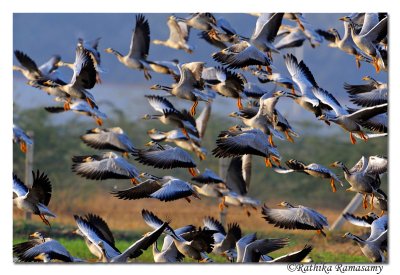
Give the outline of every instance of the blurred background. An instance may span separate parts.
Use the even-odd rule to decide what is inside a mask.
[[[58,216],[54,221],[52,236],[58,232],[63,236],[74,227],[73,214],[95,213],[103,217],[109,225],[128,240],[149,229],[142,220],[140,210],[146,208],[163,217],[172,216],[174,227],[190,223],[200,225],[203,217],[208,215],[218,217],[218,202],[210,199],[194,200],[189,204],[183,200],[164,203],[149,199],[134,201],[121,201],[108,193],[115,188],[122,189],[130,186],[129,180],[90,181],[71,173],[72,155],[99,154],[95,150],[84,145],[79,138],[86,130],[97,127],[93,119],[72,113],[49,114],[42,107],[58,105],[42,91],[26,85],[26,79],[18,72],[14,72],[13,105],[14,122],[26,131],[34,132],[34,158],[33,169],[39,169],[47,173],[53,185],[53,194],[49,207]],[[25,52],[38,64],[42,64],[54,54],[60,54],[63,61],[74,62],[77,39],[91,40],[101,37],[99,48],[102,55],[102,66],[107,72],[101,75],[103,81],[91,90],[102,112],[108,114],[103,127],[121,127],[137,147],[141,148],[150,140],[145,131],[154,128],[165,130],[170,129],[158,122],[145,121],[140,118],[147,113],[154,113],[144,96],[159,93],[148,88],[155,84],[170,86],[173,80],[170,76],[150,72],[153,78],[146,82],[142,72],[126,68],[113,56],[103,51],[110,46],[124,54],[128,52],[136,14],[78,13],[65,14],[15,13],[13,21],[13,49]],[[286,141],[275,140],[283,160],[294,158],[307,163],[315,162],[327,166],[338,159],[351,167],[364,155],[388,155],[387,138],[372,139],[365,143],[359,139],[356,145],[351,145],[347,133],[335,125],[327,126],[289,99],[284,98],[279,101],[277,107],[300,135],[293,144]],[[249,194],[271,207],[283,200],[312,207],[328,217],[332,224],[355,194],[345,191],[348,182],[335,193],[331,192],[328,180],[318,179],[297,173],[283,175],[266,168],[262,159],[256,156],[253,160],[252,179]],[[275,70],[289,76],[283,60],[283,54],[292,53],[309,67],[319,85],[330,92],[344,105],[353,107],[343,87],[344,82],[361,85],[363,76],[369,75],[382,82],[388,82],[386,71],[376,74],[372,65],[363,62],[360,69],[356,68],[354,57],[332,48],[325,42],[313,49],[306,40],[302,47],[282,50],[280,54],[273,54]],[[237,221],[245,231],[256,231],[269,236],[290,236],[293,240],[292,247],[302,247],[310,238],[320,243],[314,255],[322,261],[365,261],[358,248],[349,241],[343,241],[333,236],[326,241],[315,240],[312,232],[302,233],[300,240],[296,232],[277,229],[262,220],[259,208],[249,218],[241,208],[229,207],[226,216],[227,222]],[[239,122],[227,115],[237,109],[235,100],[217,96],[212,105],[212,115],[202,144],[209,152],[205,161],[198,161],[198,167],[202,172],[206,167],[218,172],[219,161],[210,154],[219,132]],[[199,31],[192,28],[188,44],[195,46],[192,54],[151,43],[148,59],[154,61],[178,59],[180,63],[196,61],[206,62],[206,66],[218,66],[210,55],[219,50],[198,37]],[[248,14],[215,14],[216,17],[225,17],[240,35],[251,37],[257,18]],[[336,28],[343,36],[343,23],[337,19],[346,15],[337,13],[323,14],[305,13],[305,17],[317,29]],[[167,40],[169,33],[166,22],[170,14],[158,13],[147,13],[146,17],[150,25],[151,39]],[[26,236],[35,228],[50,231],[34,217],[29,221],[24,221],[24,213],[14,210],[14,225],[15,241]],[[186,180],[190,179],[185,169],[161,170],[141,165],[130,159],[140,170],[160,176],[170,174]],[[24,178],[25,155],[14,144],[13,165],[16,174]],[[69,69],[61,67],[62,79],[68,82],[73,74]],[[171,99],[176,108],[188,108],[191,104]],[[387,193],[387,180],[385,175],[382,179],[382,189]],[[333,257],[339,254],[354,255],[352,259]],[[258,83],[257,79],[245,72],[248,81]],[[257,83],[268,89],[276,89],[275,85]],[[198,114],[205,105],[201,102],[197,108]],[[369,211],[360,208],[357,213],[365,214]],[[333,170],[342,178],[342,170]],[[332,247],[337,242],[343,242],[341,246]],[[320,251],[333,254],[321,256]],[[189,14],[175,14],[184,18]],[[361,229],[351,228],[354,233]],[[19,64],[14,56],[14,64]],[[283,21],[289,25],[294,23]]]

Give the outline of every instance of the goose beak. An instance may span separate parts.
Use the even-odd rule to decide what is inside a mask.
[[[337,164],[336,163],[332,163],[328,166],[333,167],[337,167]]]
[[[151,141],[147,143],[146,142],[145,146],[152,146],[154,144],[153,141]]]
[[[110,48],[106,48],[104,51],[108,53],[112,53],[112,49]]]
[[[339,18],[339,20],[348,22],[349,20],[350,19],[346,16],[344,17]]]
[[[235,112],[233,112],[229,114],[229,117],[237,117],[237,113]]]

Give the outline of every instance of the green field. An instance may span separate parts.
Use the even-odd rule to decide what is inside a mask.
[[[85,243],[81,237],[71,233],[74,228],[69,226],[61,226],[55,223],[48,231],[42,231],[46,236],[50,236],[60,242],[73,256],[90,261],[96,261],[95,257],[90,253]],[[360,255],[351,255],[348,253],[338,253],[331,251],[323,251],[318,248],[318,243],[328,241],[320,238],[313,238],[315,248],[309,255],[314,262],[321,263],[349,262],[356,263],[367,263],[369,259]],[[24,222],[19,221],[14,223],[15,232],[13,240],[13,244],[21,243],[27,240],[30,233],[44,228],[40,223]],[[114,231],[114,236],[116,240],[116,247],[121,251],[123,251],[140,238],[144,232],[122,231]],[[297,233],[295,234],[291,233],[286,235],[290,240],[289,246],[270,254],[274,258],[290,252],[298,250],[299,245],[304,243],[305,236]],[[139,257],[131,261],[133,262],[148,263],[154,263],[151,247]],[[211,254],[210,256],[216,263],[226,263],[227,261],[222,257]],[[184,262],[191,263],[196,262],[185,257]],[[162,243],[162,237],[158,242],[159,249]],[[328,235],[329,242],[333,242],[333,238]],[[276,236],[265,236],[259,235],[260,238],[265,237],[278,237]]]

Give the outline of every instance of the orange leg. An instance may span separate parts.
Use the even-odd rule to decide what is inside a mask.
[[[131,178],[130,180],[133,185],[137,185],[141,182],[137,182],[139,181],[135,178]]]
[[[368,137],[361,131],[359,132],[358,132],[361,138],[366,142],[368,141]]]
[[[89,105],[93,110],[95,105],[94,104],[94,103],[90,98],[86,98],[86,100]]]
[[[384,215],[385,211],[383,210],[381,210],[381,212],[379,216],[380,216],[380,217]]]
[[[272,74],[272,70],[270,66],[266,66],[266,71],[270,74]],[[272,61],[272,57],[271,55],[271,59]]]
[[[103,122],[101,118],[97,118],[95,119],[97,124],[97,125],[102,126],[103,124]]]
[[[330,183],[332,190],[332,192],[336,192],[337,190],[335,185],[334,180],[333,178],[330,179]]]
[[[325,237],[326,237],[326,233],[322,230],[318,230],[316,231],[318,235],[319,234],[320,234],[324,236]]]
[[[70,110],[70,102],[68,99],[64,104],[64,111],[66,111]]]
[[[237,106],[239,110],[243,110],[243,106],[241,102],[241,98],[239,97],[238,96],[237,102]]]
[[[267,157],[264,158],[265,164],[265,166],[268,167],[272,167],[272,164],[269,158]]]
[[[373,57],[373,64],[376,71],[378,73],[380,72],[380,68],[378,63],[379,61],[380,60],[376,57]]]
[[[196,108],[198,104],[198,103],[197,99],[196,102],[195,100],[191,108],[190,113],[192,117],[194,117],[196,113]]]
[[[272,147],[276,147],[273,141],[273,139],[272,135],[269,135],[269,139],[268,140],[270,144]]]
[[[352,132],[350,132],[349,136],[350,134],[350,140],[353,145],[356,144],[356,140],[352,134]]]
[[[275,156],[274,156],[269,157],[279,166],[281,166],[280,159]]]
[[[23,141],[21,141],[20,144],[20,150],[24,153],[28,152],[27,151],[27,147],[25,142]]]
[[[196,169],[194,168],[188,168],[189,171],[192,176],[194,177],[198,175]]]
[[[294,87],[291,88],[291,93],[295,95],[296,95],[296,93]]]
[[[51,227],[50,223],[49,222],[45,217],[44,215],[40,214],[39,215],[39,216],[43,222],[47,225]]]
[[[190,137],[186,129],[184,128],[180,128],[183,134],[190,140]]]
[[[285,130],[285,135],[288,141],[292,143],[294,142],[293,138],[290,136],[288,130]]]
[[[102,82],[101,78],[100,77],[99,73],[96,73],[96,83],[101,84]]]

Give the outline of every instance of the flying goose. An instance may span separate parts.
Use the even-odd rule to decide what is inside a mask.
[[[126,262],[130,259],[139,257],[143,252],[145,250],[153,244],[163,232],[168,225],[168,222],[165,222],[153,231],[147,233],[140,239],[134,243],[123,252],[122,253],[117,250],[110,245],[107,241],[102,238],[103,237],[100,231],[83,217],[74,214],[74,218],[81,233],[86,238],[100,250],[102,254],[101,260],[99,261],[106,262]]]
[[[13,253],[16,254],[18,260],[24,262],[35,262],[37,261],[50,262],[54,260],[58,261],[67,262],[83,262],[83,260],[78,258],[73,257],[61,243],[51,238],[45,237],[39,232],[36,232],[30,235],[31,239],[25,242],[20,243],[13,245]]]
[[[268,141],[271,146],[276,147],[273,141],[272,137],[275,136],[283,140],[284,138],[277,129],[275,129],[278,124],[278,120],[280,120],[280,125],[279,130],[285,129],[286,136],[289,137],[289,132],[295,134],[295,133],[290,127],[286,119],[281,115],[280,115],[278,119],[278,114],[274,115],[275,105],[276,105],[278,96],[274,99],[271,100],[271,98],[279,94],[278,92],[271,94],[267,93],[260,97],[259,102],[258,110],[255,114],[248,109],[242,110],[238,112],[233,112],[228,116],[239,118],[245,125],[250,127],[253,129],[259,129],[265,134],[269,136]],[[284,123],[287,127],[283,127]],[[290,140],[293,141],[293,139]]]
[[[370,194],[371,196],[371,209],[373,209],[373,200],[375,196],[381,199],[386,199],[386,194],[379,188],[381,183],[379,175],[387,171],[387,160],[385,157],[377,156],[371,156],[368,158],[362,156],[360,160],[349,170],[344,163],[340,161],[337,161],[331,164],[332,167],[338,167],[342,169],[344,173],[345,179],[349,182],[350,186],[346,191],[351,191],[360,193],[364,195],[363,203],[363,207],[367,209],[367,195]]]
[[[349,95],[350,101],[359,106],[364,107],[370,107],[382,104],[387,103],[388,97],[388,88],[387,83],[380,82],[369,76],[366,76],[361,79],[370,83],[366,84],[356,85],[352,84],[344,83],[344,88]]]
[[[333,113],[326,112],[319,117],[320,119],[335,123],[345,130],[349,132],[350,140],[353,145],[357,142],[351,133],[356,133],[360,134],[364,141],[367,141],[367,137],[366,137],[361,129],[360,125],[367,122],[368,120],[377,115],[387,112],[387,103],[374,106],[370,107],[366,107],[356,111],[350,114],[345,108],[344,109],[334,96],[330,93],[320,88],[314,90],[314,94],[320,101],[329,106],[333,109]]]
[[[51,217],[55,217],[57,216],[48,209],[48,205],[50,201],[52,192],[52,186],[50,181],[47,175],[44,172],[40,173],[38,169],[36,172],[32,171],[33,180],[32,187],[28,187],[18,178],[16,174],[13,174],[13,202],[17,207],[18,209],[38,215],[41,219],[46,225],[51,226],[49,222],[46,218],[46,216]]]
[[[220,17],[216,19],[216,26],[212,26],[212,29],[199,33],[199,37],[203,39],[210,44],[219,48],[223,49],[227,47],[226,43],[232,43],[230,44],[238,43],[242,37],[238,35],[235,29],[231,25],[225,18]]]
[[[259,262],[262,258],[262,256],[285,247],[288,243],[288,239],[284,238],[271,238],[257,239],[255,234],[251,234],[245,236],[236,243],[237,251],[237,257],[236,262],[248,263],[251,262]]]
[[[287,202],[282,202],[278,205],[285,207],[285,209],[273,209],[269,208],[264,204],[262,211],[263,217],[268,223],[272,224],[276,227],[287,229],[315,230],[319,233],[326,237],[326,235],[323,230],[324,228],[329,226],[328,223],[327,218],[318,212],[311,208],[304,206],[300,205],[294,206]]]
[[[101,217],[95,214],[89,213],[84,216],[80,218],[84,220],[84,221],[92,227],[93,231],[95,231],[99,238],[103,240],[103,242],[107,242],[109,246],[117,252],[120,253],[119,249],[115,246],[115,242],[113,234],[108,225]],[[97,244],[92,242],[90,238],[86,235],[78,228],[71,232],[82,237],[83,237],[87,247],[92,254],[97,257],[99,261],[104,260],[104,254],[101,248]]]
[[[204,62],[190,62],[178,66],[180,73],[180,78],[178,83],[172,84],[172,87],[170,87],[159,85],[154,85],[149,89],[156,90],[162,90],[167,92],[179,98],[180,98],[194,102],[189,113],[193,116],[196,114],[196,108],[198,104],[198,101],[204,101],[208,102],[211,98],[209,94],[204,93],[202,90],[204,85],[204,81],[202,78],[202,73],[204,66]]]
[[[151,146],[149,149],[138,149],[138,155],[135,160],[136,160],[145,165],[146,165],[161,169],[187,168],[192,176],[197,176],[196,164],[190,154],[178,147],[174,147],[167,145],[161,145],[155,142],[150,142]]]
[[[242,232],[239,224],[235,223],[229,223],[226,231],[222,224],[217,220],[212,217],[208,216],[203,219],[204,228],[217,231],[217,233],[214,233],[213,236],[214,240],[215,240],[212,252],[217,255],[224,255],[229,251],[235,249],[236,243],[242,236]]]
[[[220,67],[209,67],[203,69],[202,73],[202,77],[209,87],[214,90],[219,94],[226,97],[231,97],[237,99],[237,105],[239,109],[243,108],[241,101],[243,89],[244,89],[244,85],[247,81],[245,77],[241,73],[236,73],[227,69]]]
[[[24,132],[25,131],[15,124],[13,124],[13,142],[19,144],[20,148],[20,150],[24,153],[26,153],[30,145],[31,146],[33,144],[33,140]]]
[[[189,26],[195,29],[203,31],[207,31],[212,29],[213,28],[217,25],[217,23],[216,19],[213,14],[209,13],[194,13],[189,16],[190,17],[184,18],[177,17],[178,20],[183,22],[187,24]]]
[[[112,48],[105,49],[105,52],[114,54],[117,57],[118,61],[128,68],[138,70],[143,70],[144,76],[146,80],[152,79],[148,71],[149,67],[147,57],[149,53],[150,37],[150,29],[149,24],[146,18],[141,14],[138,15],[136,15],[136,23],[135,28],[132,33],[130,48],[128,54],[124,56],[120,53]]]
[[[125,190],[113,191],[111,194],[115,195],[117,198],[125,200],[133,200],[145,198],[153,198],[157,199],[161,201],[171,201],[183,198],[190,203],[192,201],[188,198],[192,196],[198,199],[201,199],[190,183],[179,179],[172,176],[168,176],[158,177],[145,173],[143,173],[139,176],[147,178],[146,180],[135,186]]]
[[[153,254],[154,262],[159,263],[171,263],[180,262],[184,259],[184,255],[178,251],[172,237],[171,236],[166,234],[164,238],[161,250],[158,249],[157,244],[157,240],[153,245]],[[181,235],[188,232],[192,231],[196,229],[193,225],[188,225],[174,230],[177,235]]]
[[[178,251],[186,257],[196,260],[200,262],[208,262],[213,261],[205,254],[211,252],[214,244],[214,240],[213,236],[217,231],[204,228],[199,228],[179,235],[169,226],[167,226],[164,232],[173,238],[173,241]],[[160,227],[158,226],[164,222],[150,211],[143,209],[142,212],[142,216],[145,221],[150,227],[155,228]]]
[[[348,212],[345,213],[341,215],[349,222],[354,225],[364,227],[371,227],[371,225],[375,220],[379,218],[380,217],[373,212],[370,212],[365,215],[360,217],[358,216],[356,216]]]
[[[230,69],[242,68],[254,65],[259,67],[266,66],[267,71],[271,72],[270,66],[272,62],[270,58],[256,47],[247,41],[243,40],[218,52],[212,54],[212,58],[216,61],[226,66]]]
[[[387,226],[387,216],[384,216],[379,219],[374,221],[371,227],[371,233],[369,237],[365,240],[364,240],[357,236],[349,232],[345,233],[342,237],[347,238],[354,240],[358,245],[365,256],[372,262],[385,262],[385,258],[384,253],[382,247],[382,243],[386,241],[388,237],[387,234],[388,231]],[[385,226],[385,220],[386,222],[386,229]]]
[[[157,114],[158,115],[149,115],[147,114],[142,118],[147,120],[150,119],[156,119],[160,120],[163,124],[172,125],[180,129],[184,133],[186,137],[190,139],[189,131],[192,135],[198,136],[198,132],[196,128],[196,122],[192,116],[185,110],[179,112],[173,105],[173,104],[164,97],[159,96],[155,95],[148,95],[144,96],[147,98],[150,104],[157,112],[161,113],[161,115]]]
[[[252,129],[241,131],[243,130],[230,130],[226,131],[222,131],[216,141],[217,147],[213,149],[212,153],[216,158],[236,157],[248,154],[258,155],[264,157],[266,167],[272,167],[271,159],[278,165],[280,166],[280,155],[278,151],[275,147],[272,147],[268,141],[268,136],[259,129]]]
[[[258,18],[252,35],[249,41],[250,43],[262,52],[267,52],[270,59],[272,59],[271,52],[279,53],[279,51],[274,47],[273,42],[277,34],[281,24],[284,13],[262,13]]]
[[[288,89],[293,93],[291,94],[295,94],[294,84],[291,78],[289,78],[280,73],[276,73],[268,74],[267,72],[259,70],[252,70],[252,74],[253,74],[258,77],[259,82],[264,83],[273,83],[281,87]]]
[[[97,107],[93,95],[86,89],[91,89],[95,86],[96,82],[96,71],[94,66],[94,62],[90,53],[90,52],[82,47],[78,46],[76,49],[76,54],[73,69],[74,72],[72,77],[70,83],[64,84],[60,84],[59,82],[51,80],[50,79],[42,83],[44,85],[48,87],[58,88],[62,91],[69,95],[64,105],[65,110],[70,110],[70,104],[72,99],[82,99],[87,101],[92,108]]]
[[[37,65],[28,55],[21,51],[15,49],[14,54],[22,67],[14,65],[13,70],[19,71],[29,80],[34,80],[43,79],[54,78],[54,73],[58,67],[56,65],[61,58],[59,55],[54,55],[45,63],[38,67]]]
[[[309,69],[306,65],[303,60],[298,62],[296,57],[292,54],[288,54],[284,56],[285,63],[293,81],[299,89],[301,94],[287,94],[287,96],[291,98],[298,104],[303,108],[315,114],[316,117],[319,117],[325,112],[332,109],[331,107],[327,105],[322,102],[315,96],[314,92],[319,89],[319,87],[314,78],[314,77]]]
[[[374,16],[367,16],[367,13],[364,19],[363,27],[359,33],[356,32],[355,24],[349,16],[343,17],[339,19],[343,21],[349,22],[351,30],[351,35],[354,42],[360,50],[364,52],[368,57],[372,58],[372,62],[377,72],[379,72],[382,68],[386,69],[379,51],[377,48],[376,44],[386,36],[387,36],[387,24],[388,18],[386,17],[381,20],[376,24],[372,28],[368,21],[374,18]],[[364,26],[368,26],[365,29]]]
[[[330,183],[332,190],[332,192],[336,192],[336,190],[335,181],[339,183],[342,187],[344,185],[343,184],[341,180],[330,170],[322,165],[316,163],[312,163],[307,165],[300,161],[293,159],[291,159],[285,162],[286,164],[289,169],[275,168],[274,169],[275,172],[283,174],[294,172],[302,172],[308,175],[310,175],[314,177],[326,178],[330,179]]]
[[[84,178],[89,179],[95,180],[118,179],[130,179],[133,184],[138,184],[137,178],[139,177],[139,173],[136,167],[124,159],[113,152],[106,152],[101,155],[93,155],[77,156],[73,156],[72,160],[73,162],[72,167],[72,171]]]
[[[247,216],[250,216],[251,214],[248,209],[249,208],[256,210],[261,203],[260,201],[249,196],[248,195],[251,179],[252,158],[251,155],[243,155],[242,157],[238,157],[232,158],[229,164],[226,176],[225,186],[229,191],[223,191],[224,196],[222,200],[223,205],[227,206],[232,205],[243,207],[246,212]]]
[[[342,51],[350,55],[355,56],[355,61],[358,69],[361,65],[360,60],[365,60],[363,61],[371,62],[372,60],[361,51],[355,44],[352,38],[351,33],[351,28],[349,23],[344,21],[344,33],[341,39],[339,32],[334,28],[329,29],[328,31],[320,30],[316,30],[318,34],[319,34],[323,37],[330,42],[329,47],[337,48]]]
[[[224,183],[223,179],[222,179],[214,172],[210,169],[206,168],[203,173],[191,178],[193,179],[190,180],[203,184],[210,184],[214,183],[216,184],[220,183]]]
[[[103,124],[103,120],[107,118],[107,115],[99,110],[98,106],[91,107],[89,103],[85,100],[77,100],[71,104],[67,101],[65,102],[64,107],[54,106],[52,106],[44,107],[45,110],[50,113],[61,113],[71,111],[80,115],[91,117],[94,119],[97,125],[102,126]],[[68,106],[67,108],[65,107]]]
[[[167,21],[167,25],[169,29],[169,37],[166,41],[158,40],[153,40],[152,42],[157,45],[161,45],[175,49],[179,50],[182,49],[188,53],[193,53],[193,47],[187,43],[189,38],[190,30],[191,27],[184,22],[179,20],[174,16],[169,16]]]
[[[172,142],[183,149],[189,151],[194,152],[198,156],[200,160],[205,160],[207,152],[205,148],[201,147],[201,140],[197,137],[189,133],[188,132],[189,138],[179,129],[172,130],[167,132],[158,131],[157,129],[152,129],[147,131],[147,133],[153,142]],[[151,143],[146,144],[151,146]]]
[[[80,136],[81,140],[87,145],[91,147],[96,149],[107,150],[112,150],[122,152],[124,156],[128,158],[129,154],[136,155],[137,149],[132,143],[129,137],[125,133],[122,128],[118,127],[111,128],[95,128],[87,130],[85,134]]]

